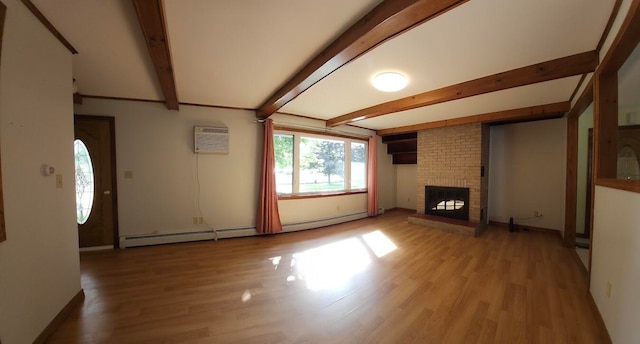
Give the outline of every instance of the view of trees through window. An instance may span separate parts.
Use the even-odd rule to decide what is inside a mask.
[[[282,194],[293,194],[362,189],[366,188],[366,145],[363,141],[330,137],[321,137],[283,133],[276,133],[274,137],[277,193]]]
[[[366,147],[365,143],[359,142],[351,142],[351,189],[363,189],[367,187],[366,182],[366,158],[367,154]]]
[[[277,134],[274,137],[274,147],[276,171],[276,182],[277,186],[276,188],[278,193],[287,193],[289,194],[293,192],[293,154],[294,140],[293,135]]]
[[[300,142],[300,175],[299,192],[325,191],[344,190],[345,186],[344,174],[345,170],[345,146],[344,142],[331,140],[301,137]]]

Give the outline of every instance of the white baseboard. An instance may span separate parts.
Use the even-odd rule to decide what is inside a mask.
[[[203,230],[201,231],[170,233],[157,233],[142,235],[120,236],[120,248],[124,248],[133,247],[155,245],[173,243],[188,242],[206,240],[212,240],[216,238],[213,230]]]
[[[365,212],[358,213],[341,216],[323,219],[302,222],[283,224],[283,232],[292,232],[294,231],[310,229],[328,226],[351,221],[362,219],[367,217],[367,213]]]
[[[115,247],[112,245],[107,245],[103,246],[99,246],[87,247],[83,247],[79,248],[79,251],[82,252],[101,251],[104,250],[111,250]]]

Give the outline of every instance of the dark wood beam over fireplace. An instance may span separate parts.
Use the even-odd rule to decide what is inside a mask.
[[[593,72],[597,66],[599,61],[598,52],[590,51],[516,69],[493,75],[430,91],[369,107],[327,120],[326,125],[331,127],[398,112],[488,93],[567,77]]]
[[[470,116],[452,119],[399,127],[379,130],[377,131],[377,135],[384,136],[415,132],[428,129],[439,128],[457,125],[479,123],[496,124],[538,120],[561,117],[570,110],[571,105],[569,101],[508,110]]]

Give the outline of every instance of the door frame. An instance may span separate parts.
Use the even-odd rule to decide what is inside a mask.
[[[117,189],[117,177],[116,150],[115,117],[109,116],[99,116],[79,114],[74,114],[74,123],[76,119],[88,120],[107,121],[109,125],[111,152],[111,161],[110,172],[112,176],[111,195],[111,199],[113,212],[113,245],[114,249],[120,249],[119,240],[118,206],[117,197],[118,194]],[[75,140],[75,133],[74,138]]]
[[[593,209],[590,207],[592,198],[593,170],[593,128],[588,128],[588,135],[587,158],[587,171],[586,190],[585,217],[584,215],[585,222],[584,233],[576,233],[576,237],[590,239],[591,225],[590,227],[592,214]]]

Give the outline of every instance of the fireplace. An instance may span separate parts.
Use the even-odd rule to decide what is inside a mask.
[[[469,188],[454,187],[432,186],[427,185],[425,188],[425,214],[469,221]]]

